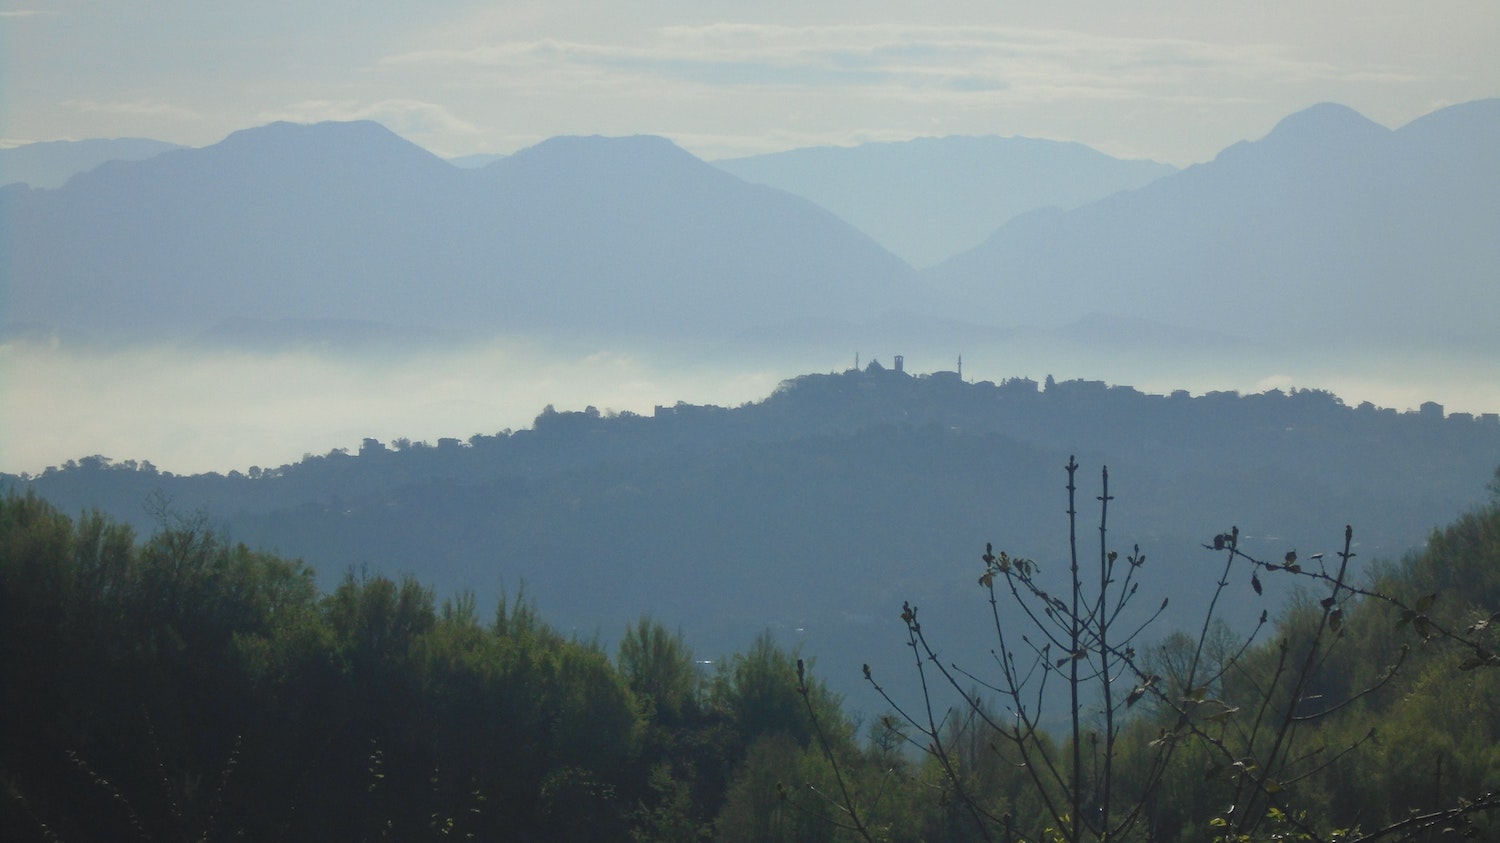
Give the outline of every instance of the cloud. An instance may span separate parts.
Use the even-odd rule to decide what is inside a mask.
[[[1338,67],[1293,59],[1283,48],[1268,44],[1226,44],[1185,39],[1104,36],[1067,30],[976,26],[874,24],[817,26],[720,23],[697,26],[670,26],[653,29],[637,43],[584,41],[549,38],[489,43],[469,48],[424,50],[386,57],[383,66],[506,71],[511,84],[529,85],[548,80],[609,84],[613,77],[624,76],[715,88],[839,91],[874,97],[997,98],[1025,103],[1141,97],[1179,86],[1200,89],[1218,79],[1298,80],[1339,77]],[[1361,73],[1390,72],[1366,67]]]

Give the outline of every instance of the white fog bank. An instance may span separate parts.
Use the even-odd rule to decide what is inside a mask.
[[[766,398],[782,380],[803,374],[836,371],[874,359],[889,367],[900,352],[910,374],[953,369],[962,353],[966,381],[1001,380],[1012,377],[1103,380],[1153,393],[1314,388],[1330,390],[1352,406],[1364,401],[1405,411],[1436,400],[1449,412],[1500,412],[1500,378],[1487,360],[1460,361],[1393,355],[1388,359],[1287,358],[1113,353],[1031,341],[952,350],[905,347],[757,346],[758,351],[667,348],[638,350],[500,340],[468,347],[362,355],[310,352],[259,353],[161,346],[109,351],[69,349],[34,343],[0,344],[0,473],[35,473],[89,455],[144,461],[178,474],[278,466],[337,448],[357,449],[362,439],[434,441],[529,427],[542,408],[651,413],[655,405],[685,403],[733,406]]]

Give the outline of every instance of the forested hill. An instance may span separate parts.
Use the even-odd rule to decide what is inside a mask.
[[[471,587],[486,606],[503,590],[523,589],[560,628],[611,638],[643,612],[683,629],[706,653],[735,651],[768,626],[816,651],[835,683],[868,656],[871,630],[886,630],[904,599],[940,609],[966,605],[985,541],[1046,563],[1065,547],[1063,466],[1075,452],[1084,467],[1081,501],[1094,501],[1100,466],[1110,467],[1112,535],[1151,554],[1151,573],[1169,593],[1205,538],[1236,524],[1250,547],[1269,553],[1322,550],[1353,523],[1362,560],[1399,558],[1438,525],[1481,502],[1500,457],[1500,421],[1490,417],[1349,407],[1325,391],[1160,396],[1091,381],[967,383],[954,372],[915,376],[871,365],[864,370],[791,379],[764,401],[736,408],[677,405],[646,415],[543,411],[531,429],[423,444],[367,440],[357,453],[335,451],[281,468],[177,477],[140,463],[91,458],[31,478],[5,477],[16,489],[29,487],[70,513],[96,507],[148,531],[165,508],[179,515],[200,512],[232,538],[307,560],[329,587],[351,566],[392,574],[411,573],[443,595]],[[1245,616],[1276,605],[1274,587]]]

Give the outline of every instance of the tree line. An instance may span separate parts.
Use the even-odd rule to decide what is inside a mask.
[[[1492,840],[1500,830],[1500,682],[1489,612],[1500,603],[1500,486],[1495,500],[1434,533],[1424,552],[1344,580],[1336,624],[1311,585],[1244,644],[1214,625],[1133,642],[1139,673],[1112,675],[1113,703],[1085,696],[1072,701],[1075,728],[1014,728],[1026,705],[981,665],[956,684],[957,702],[924,692],[925,712],[893,705],[873,719],[853,714],[817,675],[813,655],[788,651],[766,633],[735,655],[705,664],[682,636],[646,616],[628,628],[613,651],[551,627],[523,594],[502,597],[491,611],[463,592],[442,600],[416,580],[352,570],[333,589],[319,590],[311,566],[227,540],[198,520],[162,511],[150,537],[95,512],[71,517],[35,494],[7,493],[0,505],[0,837],[17,840],[418,839],[617,840],[1119,840],[1292,839],[1392,828],[1387,840],[1441,831],[1408,818],[1440,811],[1444,827]],[[1244,766],[1260,745],[1220,753],[1255,708],[1284,704],[1277,694],[1350,702],[1296,724],[1298,753],[1282,781]],[[909,677],[872,677],[871,685],[937,686],[947,665],[912,607],[891,610],[890,624],[907,623],[916,671]],[[996,587],[1027,590],[1020,558],[987,552],[974,562],[976,613]],[[1220,580],[1226,601],[1273,575],[1290,575],[1293,555],[1267,563],[1229,534],[1228,556],[1251,575]],[[1116,788],[1136,818],[1106,834],[1095,821],[1105,760]],[[1048,652],[1044,672],[1088,670],[1090,645],[1077,644],[1076,654]],[[1292,691],[1274,679],[1288,659],[1309,667]],[[1119,581],[1142,554],[1138,548],[1109,558]],[[1224,553],[1225,533],[1206,539],[1206,553]],[[1037,778],[1044,757],[1056,773]],[[1239,822],[1248,805],[1260,816]]]

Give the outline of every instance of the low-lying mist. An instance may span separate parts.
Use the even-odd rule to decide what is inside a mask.
[[[496,341],[470,347],[365,356],[310,350],[269,353],[184,348],[176,345],[140,346],[106,352],[18,344],[0,347],[7,397],[0,409],[0,468],[8,472],[36,472],[77,457],[99,454],[116,459],[148,460],[164,471],[191,473],[277,466],[338,447],[356,449],[362,439],[429,441],[527,427],[545,406],[651,413],[654,404],[678,402],[737,404],[769,393],[785,373],[757,369],[668,365],[650,355],[626,351],[545,348],[525,342]]]
[[[33,473],[89,455],[145,461],[172,473],[224,472],[281,465],[338,448],[357,449],[362,439],[429,441],[528,427],[544,407],[650,414],[655,406],[680,402],[734,406],[766,397],[783,379],[877,362],[889,368],[902,353],[908,374],[955,369],[961,353],[965,380],[1000,380],[1013,377],[1101,380],[1150,392],[1316,388],[1329,390],[1351,405],[1366,401],[1403,410],[1436,400],[1449,412],[1500,412],[1500,378],[1484,354],[1469,360],[1404,353],[1339,354],[1243,347],[1174,349],[1083,339],[1073,334],[1025,334],[962,343],[846,334],[830,340],[783,336],[730,339],[718,344],[628,340],[568,341],[504,338],[483,342],[380,349],[304,346],[294,350],[260,351],[176,343],[143,344],[111,349],[20,340],[0,345],[0,472]]]

